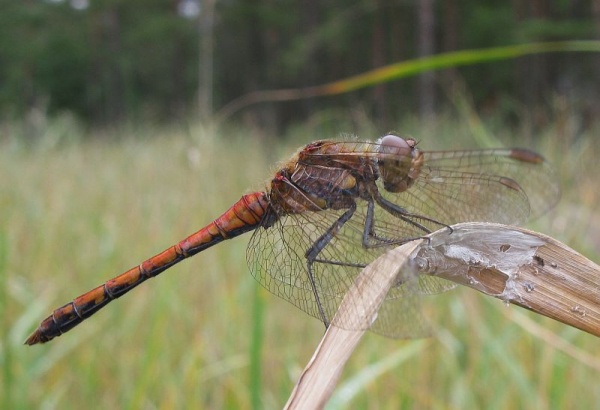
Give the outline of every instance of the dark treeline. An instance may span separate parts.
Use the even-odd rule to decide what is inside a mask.
[[[4,117],[21,117],[34,107],[52,113],[69,110],[88,123],[102,124],[145,118],[167,121],[191,115],[207,116],[235,98],[251,91],[319,85],[394,62],[447,51],[541,41],[597,38],[600,27],[600,0],[536,0],[532,1],[478,0],[368,0],[358,1],[326,0],[63,0],[0,0],[0,107]],[[519,121],[521,111],[541,113],[551,110],[558,96],[576,102],[576,108],[593,119],[600,79],[598,55],[556,54],[443,71],[334,97],[258,106],[247,109],[258,124],[284,126],[324,109],[362,107],[376,120],[385,121],[406,113],[428,114],[446,106],[456,84],[466,85],[467,93],[480,112],[506,115]]]

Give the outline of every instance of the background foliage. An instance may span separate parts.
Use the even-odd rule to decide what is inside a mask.
[[[138,119],[167,121],[191,116],[204,118],[236,97],[258,90],[312,86],[353,75],[384,65],[440,52],[542,41],[597,38],[600,30],[600,6],[597,0],[568,1],[538,0],[530,2],[401,0],[355,1],[240,0],[236,1],[162,0],[32,0],[21,2],[0,0],[0,84],[0,107],[5,117],[18,118],[37,108],[52,114],[67,110],[89,123],[106,124]],[[450,70],[335,97],[256,106],[243,118],[251,124],[281,129],[328,109],[360,109],[373,119],[389,125],[401,114],[416,113],[427,115],[449,106],[456,86],[467,87],[478,113],[500,115],[513,122],[534,119],[537,124],[547,121],[559,98],[572,100],[587,124],[598,114],[595,98],[600,88],[597,72],[600,68],[600,57],[588,55],[543,55]]]
[[[27,335],[56,307],[166,248],[215,218],[249,189],[261,189],[275,161],[285,157],[320,130],[305,126],[287,140],[249,138],[247,129],[211,134],[196,126],[189,129],[148,127],[128,132],[128,138],[106,141],[103,135],[81,135],[81,141],[55,143],[65,124],[49,123],[44,142],[32,149],[15,138],[0,149],[0,401],[0,407],[10,409],[51,408],[211,408],[281,408],[323,333],[323,324],[261,288],[249,273],[244,254],[249,234],[224,242],[174,267],[117,300],[72,331],[45,345],[22,346]],[[369,333],[354,353],[337,388],[334,408],[426,408],[449,409],[478,408],[565,408],[575,403],[582,408],[595,408],[600,400],[598,338],[467,289],[458,289],[432,298],[427,305],[435,330],[432,338],[419,340],[391,340]],[[541,131],[541,138],[528,145],[552,159],[559,173],[564,196],[555,210],[529,227],[553,236],[596,261],[600,260],[600,191],[597,187],[599,145],[596,139],[598,128],[575,134],[568,116]],[[526,129],[513,131],[467,117],[458,122],[444,116],[433,126],[405,120],[397,124],[408,133],[420,136],[422,149],[468,148],[477,146],[482,131],[495,129],[495,145],[516,145]],[[373,135],[378,128],[364,120],[358,134]]]
[[[473,1],[202,0],[0,0],[0,368],[0,407],[8,409],[51,408],[280,408],[323,333],[322,324],[260,288],[248,272],[245,260],[246,236],[219,245],[173,268],[115,302],[76,329],[44,346],[24,347],[23,340],[52,309],[151,256],[213,220],[245,192],[262,189],[277,163],[306,142],[351,133],[372,139],[393,128],[416,138],[424,150],[520,145],[537,150],[556,165],[564,195],[556,209],[529,227],[559,239],[593,260],[600,261],[599,162],[599,55],[557,53],[440,71],[335,96],[248,106],[217,128],[209,127],[213,114],[233,100],[254,91],[320,85],[390,64],[443,52],[541,41],[599,38],[600,0]],[[462,288],[435,298],[431,307],[436,331],[431,339],[400,341],[369,335],[355,352],[330,408],[568,408],[595,408],[600,401],[598,338]]]

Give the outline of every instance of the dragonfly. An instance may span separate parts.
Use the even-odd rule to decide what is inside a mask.
[[[262,286],[329,326],[344,296],[362,269],[390,248],[398,246],[459,222],[477,221],[519,224],[544,213],[554,206],[561,194],[552,166],[540,155],[525,148],[511,148],[445,151],[421,151],[416,140],[389,133],[375,142],[319,140],[304,146],[278,168],[265,190],[246,194],[215,220],[176,244],[53,311],[25,341],[29,345],[48,342],[73,328],[119,297],[185,259],[226,240],[254,231],[247,248],[247,259],[251,273]],[[437,294],[453,288],[453,283],[431,276],[419,276],[414,280],[398,279],[387,295],[384,304],[370,330],[394,338],[414,337],[422,331],[413,302],[415,295]],[[346,326],[353,327],[350,317]]]

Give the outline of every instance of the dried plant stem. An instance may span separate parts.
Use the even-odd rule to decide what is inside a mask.
[[[567,246],[545,235],[517,227],[487,223],[465,223],[431,233],[428,240],[412,241],[386,253],[363,270],[345,297],[336,315],[356,314],[361,330],[349,330],[330,326],[298,381],[286,405],[286,409],[323,408],[333,391],[345,364],[370,324],[376,319],[378,310],[391,286],[396,282],[398,273],[410,260],[412,268],[417,268],[419,274],[439,277],[468,287],[575,327],[600,337],[600,267]]]

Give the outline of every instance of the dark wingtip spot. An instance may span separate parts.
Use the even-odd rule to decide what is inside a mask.
[[[512,158],[519,161],[532,163],[537,164],[543,163],[545,161],[543,157],[535,152],[527,149],[521,148],[515,148],[511,149],[510,156]]]
[[[500,179],[500,183],[511,189],[515,190],[516,191],[521,191],[521,186],[514,180],[510,178],[506,177],[501,177]]]

